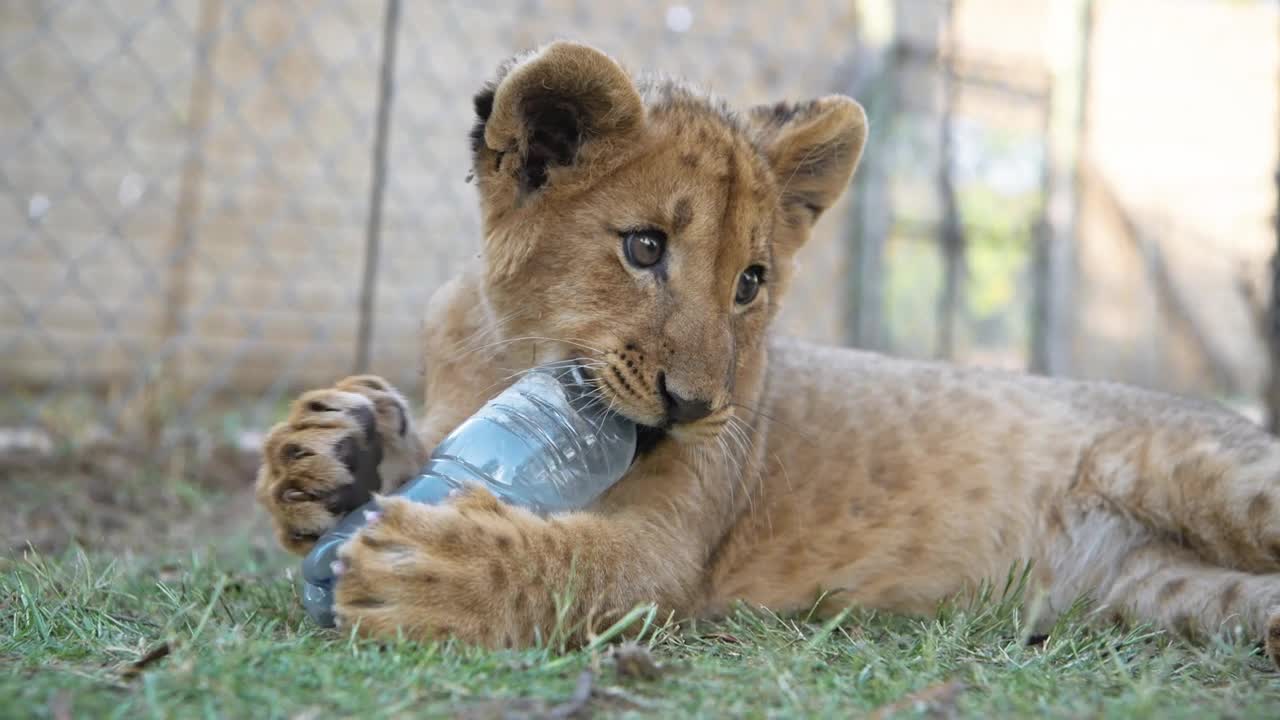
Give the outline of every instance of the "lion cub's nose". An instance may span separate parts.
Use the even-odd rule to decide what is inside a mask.
[[[678,423],[689,423],[706,417],[712,412],[711,403],[706,400],[687,398],[670,391],[667,387],[664,374],[660,374],[658,380],[658,388],[666,407],[667,415],[671,422]]]

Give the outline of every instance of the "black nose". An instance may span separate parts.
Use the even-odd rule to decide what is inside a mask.
[[[688,423],[704,418],[711,413],[711,402],[703,400],[686,398],[668,390],[665,380],[665,373],[658,376],[658,389],[664,401],[668,418],[674,423]]]

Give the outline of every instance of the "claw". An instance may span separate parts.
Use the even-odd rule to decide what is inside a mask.
[[[339,577],[345,573],[346,569],[346,564],[340,560],[335,560],[330,565],[331,571],[335,577]]]
[[[371,525],[377,522],[382,516],[382,512],[375,510],[364,510],[364,516],[367,524]]]
[[[314,499],[312,495],[305,491],[297,489],[288,489],[283,492],[281,497],[284,502],[297,503]]]

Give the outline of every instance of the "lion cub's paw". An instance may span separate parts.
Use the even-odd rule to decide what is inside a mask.
[[[256,495],[272,516],[280,543],[292,552],[303,553],[341,517],[368,500],[373,492],[391,489],[415,473],[423,458],[404,397],[383,379],[365,375],[346,378],[331,388],[306,392],[293,403],[288,418],[271,430],[264,444],[263,461],[257,474]]]
[[[335,607],[339,627],[356,627],[362,636],[393,637],[400,633],[417,640],[456,638],[467,643],[498,647],[527,642],[526,634],[543,604],[536,570],[526,551],[537,544],[547,529],[539,519],[520,509],[504,505],[486,490],[476,488],[456,494],[443,505],[424,505],[393,496],[379,499],[381,510],[339,550]]]

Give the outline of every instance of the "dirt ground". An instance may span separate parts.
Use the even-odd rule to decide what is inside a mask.
[[[77,546],[86,550],[142,554],[219,545],[229,540],[250,540],[270,548],[266,518],[252,499],[252,482],[257,463],[257,453],[225,448],[209,452],[173,451],[152,462],[124,451],[106,449],[75,453],[12,453],[0,455],[0,555],[18,557],[32,549],[44,555],[56,555]]]

